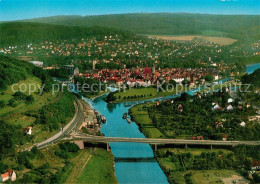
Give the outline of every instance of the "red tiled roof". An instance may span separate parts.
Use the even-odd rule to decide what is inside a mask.
[[[252,166],[255,167],[256,166],[260,166],[260,161],[254,160],[252,162]]]

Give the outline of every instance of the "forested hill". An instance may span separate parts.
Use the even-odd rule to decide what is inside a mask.
[[[0,23],[0,31],[1,35],[0,42],[0,46],[29,43],[35,43],[42,42],[50,40],[52,41],[61,40],[78,39],[90,37],[96,37],[97,39],[101,38],[103,39],[105,35],[114,35],[116,34],[121,36],[124,38],[128,38],[133,34],[125,31],[120,31],[113,29],[100,27],[96,26],[87,28],[85,27],[70,26],[58,25],[46,24],[38,23],[16,22],[8,22],[6,23]]]
[[[84,17],[80,16],[60,16],[23,20],[29,22],[36,22],[58,24],[63,25],[86,26],[86,27],[93,26],[100,26],[116,28],[118,29],[131,31],[140,34],[152,34],[175,35],[194,35],[217,36],[226,36],[236,38],[240,38],[249,35],[259,39],[260,33],[259,31],[260,27],[260,15],[216,15],[200,14],[178,13],[144,13],[140,14],[127,14],[111,15],[89,16]]]
[[[256,69],[258,70],[255,70],[252,74],[246,75],[242,77],[242,82],[245,84],[252,84],[254,86],[259,88],[260,86],[260,69]]]
[[[44,89],[45,91],[49,91],[51,87],[51,84],[52,80],[50,76],[44,70],[29,63],[24,61],[18,60],[13,58],[0,55],[0,91],[5,90],[8,86],[18,82],[22,80],[24,80],[28,77],[33,76],[40,78],[41,80],[46,86]]]

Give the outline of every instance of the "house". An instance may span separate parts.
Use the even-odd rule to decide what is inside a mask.
[[[28,62],[38,67],[43,67],[43,62],[39,61],[30,61]]]
[[[235,101],[231,98],[229,98],[228,101],[228,103],[231,103]]]
[[[216,128],[221,128],[219,127],[223,128],[223,122],[216,122],[215,124]]]
[[[234,109],[232,105],[228,105],[227,107],[227,111],[232,111]]]
[[[214,80],[218,80],[219,78],[219,76],[217,75],[213,75],[214,79]]]
[[[32,135],[32,129],[34,128],[30,127],[28,127],[24,129],[24,132],[28,135]]]
[[[215,111],[220,109],[222,108],[216,103],[213,103],[213,108],[211,109]]]
[[[245,122],[241,122],[240,125],[240,126],[245,127],[246,125],[246,123]]]
[[[203,136],[195,136],[197,137],[194,136],[189,138],[192,140],[204,140]]]
[[[197,140],[204,140],[203,136],[197,136],[197,138],[196,136]]]
[[[222,135],[222,137],[223,141],[227,141],[227,138],[230,137],[226,134]]]
[[[60,68],[63,70],[67,70],[69,73],[69,75],[75,75],[79,74],[79,70],[77,66],[75,69],[74,65],[64,65]]]
[[[253,160],[252,163],[252,170],[260,170],[260,161]]]
[[[4,172],[4,174],[0,175],[0,182],[4,182],[10,179],[11,181],[15,181],[16,179],[16,173],[12,170],[7,170],[5,174]]]
[[[183,112],[183,105],[181,104],[178,105],[178,110],[181,112]]]

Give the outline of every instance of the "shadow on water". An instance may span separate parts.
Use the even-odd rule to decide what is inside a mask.
[[[138,158],[115,158],[115,162],[157,162],[157,160],[153,157],[147,157],[143,158],[142,157]]]
[[[107,107],[108,111],[111,113],[113,113],[114,109],[115,109],[117,104],[109,103],[108,102]]]

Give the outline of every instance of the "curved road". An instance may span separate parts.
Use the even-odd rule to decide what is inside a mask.
[[[84,115],[83,106],[81,102],[79,101],[77,97],[76,96],[76,101],[77,105],[76,108],[76,112],[73,119],[72,118],[71,122],[66,125],[63,129],[63,131],[61,131],[56,134],[52,137],[42,142],[37,144],[36,146],[40,149],[44,148],[55,143],[60,140],[60,139],[65,137],[70,134],[74,131],[77,131],[78,127],[83,123],[84,119]]]

